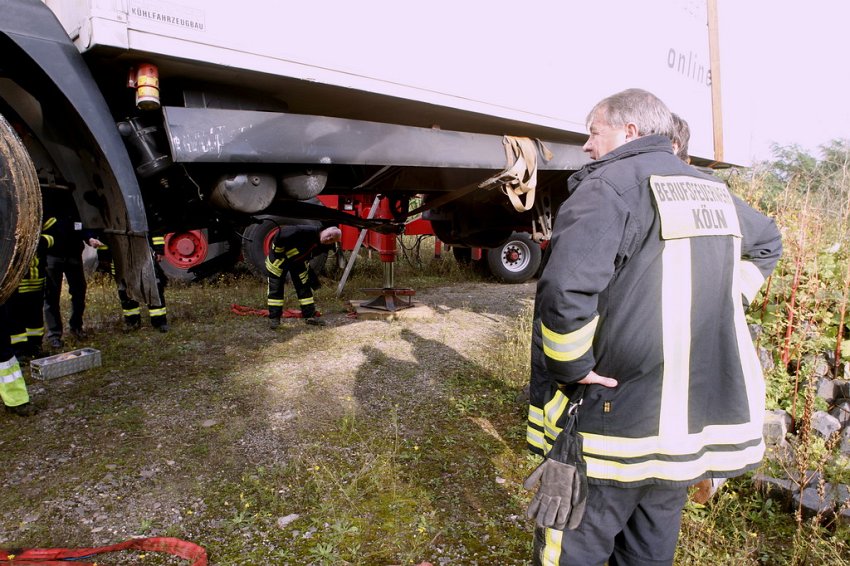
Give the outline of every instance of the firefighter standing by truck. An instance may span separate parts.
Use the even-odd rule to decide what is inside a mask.
[[[302,317],[308,325],[324,325],[324,321],[317,319],[313,290],[319,286],[316,274],[308,267],[310,258],[329,249],[335,243],[341,239],[342,231],[336,226],[325,227],[306,225],[289,225],[281,228],[275,236],[266,261],[268,276],[268,288],[267,303],[269,311],[270,328],[274,329],[279,327],[284,305],[284,286],[287,273],[290,274],[299,303]]]
[[[70,334],[80,341],[87,337],[83,327],[83,318],[86,302],[87,284],[82,261],[82,252],[86,244],[96,248],[102,244],[91,231],[83,229],[76,206],[70,192],[64,189],[43,189],[44,195],[45,216],[51,216],[57,219],[54,231],[54,245],[47,250],[44,316],[47,329],[47,341],[51,348],[57,349],[63,347],[63,323],[60,298],[64,278],[67,282],[71,305],[69,324]]]
[[[568,417],[565,409],[578,384],[587,385],[577,423],[587,477],[586,500],[560,480],[568,470],[559,460],[544,459],[539,492],[547,496],[543,514],[535,513],[534,564],[672,564],[687,487],[701,479],[737,476],[757,466],[763,455],[764,382],[747,326],[743,305],[749,303],[781,257],[781,236],[773,221],[731,195],[724,183],[685,164],[672,151],[673,120],[665,104],[646,91],[631,89],[601,100],[587,117],[590,136],[584,148],[594,160],[569,178],[569,195],[558,213],[550,246],[552,253],[538,284],[533,325],[528,444],[537,454],[547,454]],[[576,501],[584,507],[583,519],[572,530],[553,518],[561,514],[559,506]]]
[[[46,252],[54,243],[53,229],[57,221],[55,217],[49,217],[44,220],[36,252],[31,259],[28,271],[6,304],[9,310],[9,333],[11,344],[17,358],[28,359],[41,357],[43,337],[45,333],[43,309],[46,272]]]

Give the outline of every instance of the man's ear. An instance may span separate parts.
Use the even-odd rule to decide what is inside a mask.
[[[635,139],[639,136],[639,130],[636,124],[630,122],[625,125],[626,138],[628,142],[629,141]]]

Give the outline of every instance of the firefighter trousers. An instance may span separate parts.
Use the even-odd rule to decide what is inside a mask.
[[[686,502],[688,486],[673,488],[655,485],[627,488],[591,484],[588,491],[587,506],[581,523],[576,530],[534,529],[533,564],[537,566],[617,566],[667,566],[672,565],[679,534],[682,510]]]
[[[0,305],[0,397],[5,405],[11,407],[22,405],[29,401],[28,392],[21,369],[20,364],[14,354],[10,339],[10,320],[7,305]]]
[[[280,278],[269,273],[268,284],[267,304],[269,311],[269,318],[273,319],[282,317],[284,301],[284,289],[287,273],[289,273],[296,293],[303,318],[313,318],[316,312],[310,273],[308,264],[302,260],[286,262],[282,265]]]
[[[47,255],[47,260],[44,308],[44,317],[48,338],[61,338],[63,334],[63,323],[60,304],[63,275],[67,280],[68,289],[71,301],[71,310],[69,324],[70,330],[83,330],[83,316],[85,308],[87,285],[81,257],[63,257]]]
[[[167,324],[167,312],[165,298],[166,277],[158,263],[154,263],[157,285],[157,289],[161,304],[159,307],[148,305],[148,312],[151,324],[155,328],[161,328]],[[123,320],[126,326],[132,328],[140,326],[141,322],[141,306],[139,302],[129,297],[129,296],[119,282],[118,287],[118,295],[121,303]]]
[[[22,292],[19,288],[7,301],[9,321],[9,334],[15,355],[19,357],[40,355],[43,338],[45,331],[44,327],[43,310],[44,293],[43,286],[37,286],[29,290]]]

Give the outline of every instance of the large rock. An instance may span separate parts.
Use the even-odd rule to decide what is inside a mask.
[[[816,393],[817,397],[824,399],[827,403],[832,404],[838,398],[837,393],[836,380],[829,377],[824,377],[819,380]]]
[[[763,435],[767,446],[783,446],[787,443],[786,439],[791,423],[791,416],[785,411],[781,409],[777,409],[770,411],[766,411],[764,416]]]
[[[792,494],[792,509],[800,508],[804,520],[809,520],[818,515],[825,517],[831,517],[834,511],[834,507],[831,501],[827,497],[821,498],[816,487],[808,487],[802,491],[802,498],[800,492],[796,491]]]
[[[824,492],[823,496],[819,493],[817,484],[813,484],[803,490],[801,498],[800,492],[793,492],[792,503],[795,509],[800,505],[804,519],[810,519],[818,515],[828,520],[833,518],[836,514],[846,510],[848,499],[850,499],[850,489],[845,485],[835,485],[827,482],[824,486]]]
[[[812,430],[822,438],[827,439],[834,433],[839,431],[841,429],[841,425],[838,419],[823,411],[817,411],[812,415],[811,422]]]
[[[842,455],[846,456],[850,456],[850,427],[847,427],[842,431],[839,449]]]
[[[816,356],[811,360],[809,361],[812,373],[816,378],[823,378],[829,376],[832,371],[831,365],[825,356]]]
[[[796,488],[796,484],[788,479],[775,478],[762,474],[757,473],[753,477],[756,487],[764,493],[766,497],[780,502],[785,507],[790,504],[792,497],[792,491]]]
[[[837,419],[842,429],[847,427],[850,422],[850,401],[844,400],[837,403],[829,412],[829,414]]]
[[[764,347],[759,346],[757,350],[757,354],[762,368],[765,373],[771,372],[775,368],[775,364],[772,351]]]

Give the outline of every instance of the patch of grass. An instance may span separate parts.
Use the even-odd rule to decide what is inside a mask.
[[[732,479],[705,506],[689,502],[684,513],[679,545],[676,556],[676,564],[757,565],[761,564],[802,565],[815,564],[850,565],[850,531],[847,526],[831,525],[829,529],[806,523],[798,529],[792,513],[775,500],[765,498],[748,477]]]

